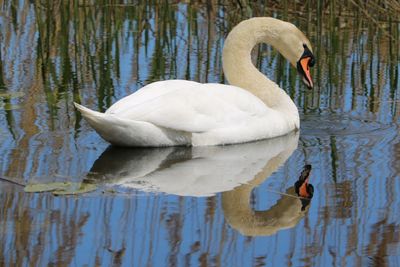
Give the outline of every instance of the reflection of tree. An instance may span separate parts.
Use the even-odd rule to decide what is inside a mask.
[[[8,129],[14,139],[16,138],[15,133],[13,129],[14,125],[13,124],[14,120],[11,108],[11,97],[3,97],[1,99],[5,108],[6,118]],[[7,90],[5,78],[4,74],[3,61],[1,49],[1,41],[2,37],[0,33],[0,93],[7,92]]]
[[[72,264],[76,253],[75,249],[83,235],[82,230],[90,216],[90,214],[84,212],[78,207],[72,207],[65,210],[48,210],[50,207],[46,205],[37,207],[37,209],[32,209],[28,203],[55,201],[50,195],[31,195],[16,199],[14,193],[0,194],[5,197],[4,207],[0,210],[2,218],[2,222],[7,222],[0,225],[0,251],[2,256],[0,260],[1,265],[6,257],[6,265],[22,266],[28,263],[33,266],[40,266],[47,265],[51,263],[58,266],[68,266]],[[18,212],[8,213],[14,209]],[[12,233],[13,239],[8,238]],[[51,255],[50,259],[46,257]],[[66,200],[64,204],[68,204]]]
[[[397,250],[396,249],[392,250],[391,249],[397,246],[400,242],[400,226],[396,223],[390,223],[386,217],[382,219],[373,225],[369,237],[369,244],[365,246],[364,250],[369,257],[369,266],[391,266],[387,261],[387,255],[394,255],[398,254],[392,252]]]
[[[51,263],[57,266],[63,265],[67,266],[73,264],[73,259],[76,253],[75,248],[83,234],[82,229],[91,215],[81,211],[76,207],[72,209],[72,214],[68,214],[68,216],[64,216],[67,214],[58,211],[53,213],[51,217],[59,217],[60,221],[64,221],[63,225],[58,226],[60,227],[59,232],[63,234],[59,238],[57,249],[53,252],[53,256],[51,260]]]
[[[178,256],[180,245],[180,243],[183,237],[182,236],[182,228],[183,224],[182,219],[182,214],[176,213],[172,213],[166,218],[165,223],[166,221],[169,236],[168,239],[169,239],[170,251],[168,258],[168,265],[171,266],[177,266],[178,260]]]
[[[400,142],[395,144],[394,145],[392,150],[394,155],[394,159],[392,164],[392,168],[397,172],[395,173],[400,173]]]
[[[328,209],[332,209],[333,213],[331,213],[331,217],[339,219],[351,218],[353,214],[354,208],[353,204],[355,200],[353,194],[353,183],[349,181],[344,181],[342,182],[336,183],[333,185],[331,187],[332,196],[331,197],[334,202]]]
[[[6,89],[5,78],[4,80],[3,66],[3,62],[1,48],[0,51],[0,90],[2,90]],[[1,46],[1,42],[0,43],[0,48]],[[1,35],[0,37],[1,38]],[[1,39],[0,40],[1,41]]]

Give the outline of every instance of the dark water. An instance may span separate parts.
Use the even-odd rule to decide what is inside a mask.
[[[160,0],[128,5],[112,2],[49,1],[45,2],[22,1],[1,1],[0,88],[0,266],[97,266],[400,266],[400,234],[399,215],[400,206],[399,67],[399,23],[389,15],[385,20],[372,19],[356,7],[340,6],[341,16],[329,12],[331,6],[307,6],[303,9],[289,4],[262,6],[241,6],[229,1],[168,4]],[[209,82],[224,82],[220,58],[225,35],[239,20],[252,15],[274,16],[293,22],[309,36],[318,60],[313,72],[316,88],[308,92],[287,62],[268,46],[261,46],[253,52],[255,63],[292,96],[301,113],[301,133],[275,139],[234,146],[199,148],[125,149],[111,147],[95,133],[73,108],[73,102],[79,102],[97,110],[104,110],[117,100],[152,81],[175,78]],[[293,186],[306,162],[312,165],[311,181],[315,191],[310,205],[302,212],[301,201],[288,195],[295,195]],[[41,193],[29,193],[25,191],[49,191]]]

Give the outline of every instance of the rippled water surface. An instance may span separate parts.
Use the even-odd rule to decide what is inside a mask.
[[[22,1],[1,1],[0,26],[0,266],[290,266],[400,266],[400,155],[399,118],[400,110],[399,79],[400,57],[398,18],[376,16],[353,1],[348,4],[332,3],[300,6],[292,3],[263,5],[245,5],[246,1],[184,1],[180,2],[152,1],[130,4],[113,1]],[[224,82],[221,59],[222,48],[226,35],[233,26],[248,16],[275,16],[293,22],[309,37],[318,61],[312,72],[317,87],[309,92],[301,82],[295,71],[275,50],[263,45],[254,50],[254,63],[293,98],[301,113],[301,131],[283,137],[246,144],[219,147],[132,149],[111,147],[96,134],[73,108],[74,101],[102,112],[119,99],[153,81],[165,79],[188,79],[203,82]],[[305,164],[312,164],[311,181],[315,193],[308,206],[303,209],[301,199],[295,198],[294,185]]]

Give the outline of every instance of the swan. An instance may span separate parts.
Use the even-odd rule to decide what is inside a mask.
[[[75,105],[85,119],[97,132],[102,138],[114,145],[137,147],[188,146],[205,146],[241,143],[281,136],[299,129],[300,123],[298,109],[286,92],[260,72],[251,62],[251,52],[253,47],[260,43],[267,43],[276,48],[298,71],[307,87],[313,87],[310,69],[315,63],[310,42],[298,28],[290,23],[269,17],[258,17],[243,21],[233,28],[225,40],[222,59],[225,76],[230,85],[210,83],[203,84],[192,81],[180,80],[159,81],[147,85],[134,93],[119,100],[103,113],[91,110],[77,103]]]

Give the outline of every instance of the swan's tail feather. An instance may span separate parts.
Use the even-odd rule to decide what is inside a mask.
[[[74,103],[74,104],[76,108],[93,129],[103,138],[108,141],[112,143],[115,143],[110,132],[111,128],[113,127],[115,128],[117,120],[112,120],[108,114],[103,113],[92,110],[77,103]]]
[[[79,110],[82,115],[92,128],[105,140],[115,145],[126,146],[168,146],[176,144],[178,140],[173,140],[168,136],[176,136],[176,131],[172,135],[172,130],[163,129],[148,122],[132,120],[130,119],[120,118],[111,114],[94,111],[74,102],[75,107]],[[186,135],[183,135],[179,140],[182,144],[186,144],[190,141]]]
[[[95,111],[94,111],[79,104],[75,102],[74,101],[74,105],[76,108],[82,115],[86,120],[90,121],[98,119],[104,116],[106,114]]]
[[[74,103],[75,106],[79,111],[92,128],[94,128],[102,137],[108,141],[110,141],[106,137],[106,133],[110,127],[110,123],[113,124],[111,118],[110,120],[110,115],[92,110],[77,103]]]

